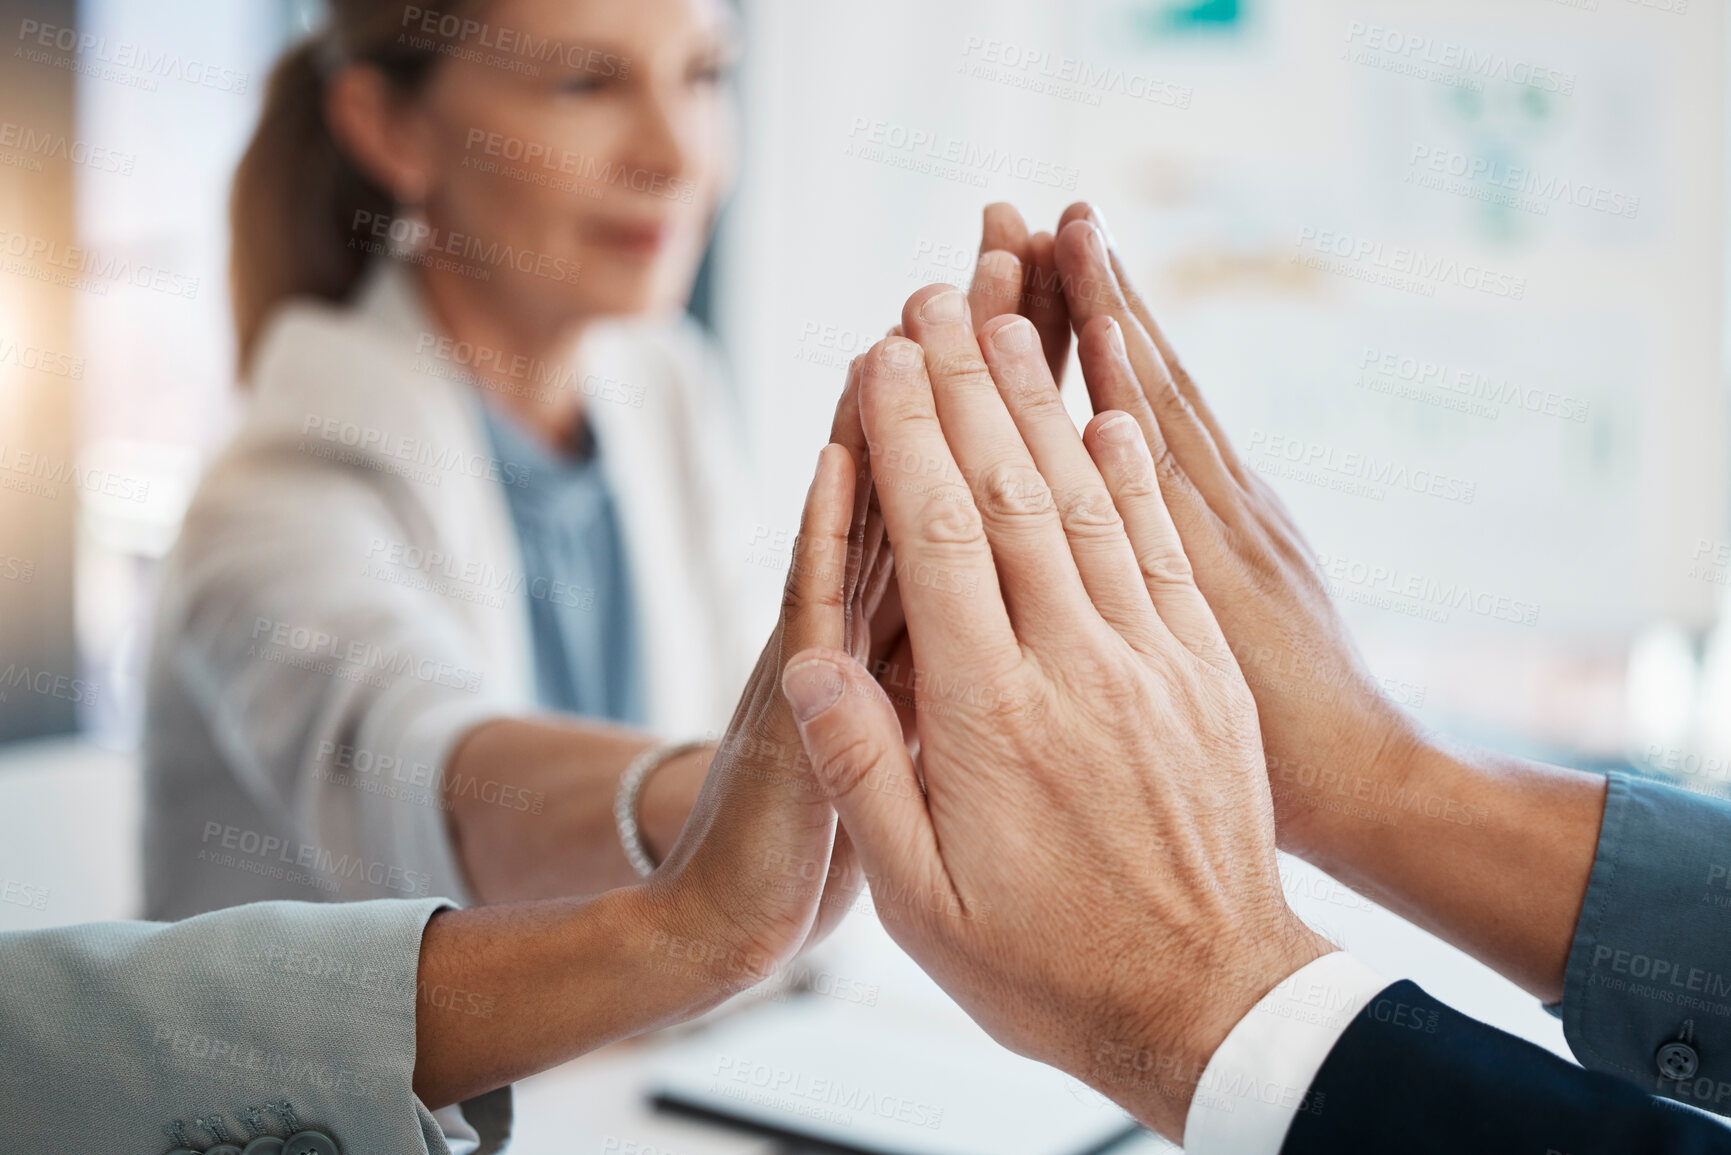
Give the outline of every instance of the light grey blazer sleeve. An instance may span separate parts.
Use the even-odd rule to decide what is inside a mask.
[[[1567,965],[1561,1015],[1568,1044],[1584,1067],[1628,1078],[1652,1092],[1721,1114],[1731,1114],[1731,803],[1613,772],[1593,870]]]
[[[49,931],[0,934],[0,1084],[6,1090],[5,1150],[163,1153],[178,1149],[242,1148],[259,1135],[323,1134],[345,1155],[377,1152],[448,1154],[441,1127],[412,1091],[416,1031],[417,969],[423,927],[445,901],[437,898],[344,904],[268,903],[234,908],[171,924],[132,922],[90,924]],[[297,1155],[325,1155],[315,1139],[302,1139]],[[481,1147],[492,1150],[504,1137],[495,1134]]]

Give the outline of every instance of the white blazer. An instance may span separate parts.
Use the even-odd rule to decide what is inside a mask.
[[[258,349],[251,402],[240,432],[203,478],[162,575],[148,676],[146,736],[146,917],[165,920],[259,899],[468,898],[440,806],[444,764],[461,733],[486,718],[535,712],[527,597],[571,595],[527,587],[502,486],[517,480],[492,458],[474,387],[461,367],[469,350],[443,348],[410,276],[393,262],[379,265],[347,307],[295,302],[275,316]],[[611,323],[586,336],[575,364],[557,368],[584,391],[617,509],[633,590],[652,729],[669,738],[720,733],[762,639],[745,637],[748,531],[742,516],[736,427],[706,346],[693,325]],[[483,780],[465,787],[532,817],[537,801]],[[543,388],[547,373],[523,367],[524,389]]]

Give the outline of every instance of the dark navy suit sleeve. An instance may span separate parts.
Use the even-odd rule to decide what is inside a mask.
[[[1654,1097],[1618,1077],[1583,1070],[1534,1045],[1454,1011],[1410,981],[1385,988],[1353,1021],[1329,1054],[1287,1135],[1281,1155],[1581,1155],[1700,1155],[1731,1153],[1731,1129],[1715,1117]]]

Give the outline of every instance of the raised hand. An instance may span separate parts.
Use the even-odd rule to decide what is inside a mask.
[[[1095,411],[1118,410],[1132,414],[1158,463],[1159,485],[1195,570],[1195,577],[1257,700],[1282,846],[1326,864],[1326,841],[1319,827],[1355,793],[1374,793],[1374,785],[1397,783],[1418,741],[1410,719],[1381,694],[1323,586],[1312,551],[1282,502],[1255,472],[1244,465],[1113,252],[1103,222],[1089,205],[1076,205],[1060,221],[1055,257],[1078,334],[1084,375]],[[1130,371],[1107,348],[1112,327],[1124,344]]]
[[[1002,315],[1020,315],[1030,319],[1039,335],[1053,380],[1061,382],[1071,342],[1069,308],[1060,287],[1055,263],[1053,234],[1046,232],[1030,233],[1020,213],[1013,206],[999,202],[984,209],[980,254],[968,294],[969,312],[976,330]],[[870,667],[881,680],[905,723],[911,727],[913,702],[908,689],[916,677],[900,616],[899,592],[892,569],[886,585],[877,590],[881,610],[873,624],[874,649]],[[831,440],[848,446],[863,465],[866,459],[853,384],[861,358],[850,368],[850,388],[839,408]],[[871,531],[881,535],[881,520],[873,509]],[[905,335],[900,323],[889,330],[892,337]],[[856,450],[855,436],[862,439]]]
[[[995,202],[984,210],[980,255],[969,292],[970,312],[977,330],[1001,315],[1019,314],[1034,322],[1054,380],[1061,382],[1070,346],[1070,318],[1055,262],[1053,233],[1030,233],[1020,213],[1011,205]]]
[[[1101,414],[1081,440],[1060,404],[1034,326],[1023,317],[998,317],[975,334],[963,295],[932,287],[909,300],[900,337],[876,346],[861,369],[860,403],[883,520],[895,555],[915,670],[917,760],[910,756],[890,701],[852,654],[822,646],[794,654],[782,679],[816,772],[856,846],[889,933],[1003,1044],[1089,1080],[1165,1135],[1179,1137],[1196,1080],[1227,1031],[1274,985],[1330,948],[1294,916],[1282,898],[1254,703],[1193,582],[1138,427],[1122,414]],[[1127,1048],[1160,1057],[1147,1080],[1124,1083],[1114,1059]]]
[[[1081,338],[1080,359],[1095,408],[1131,412],[1158,462],[1159,483],[1203,592],[1257,701],[1280,844],[1471,953],[1548,1002],[1561,998],[1565,968],[1592,866],[1607,787],[1601,776],[1455,748],[1428,734],[1383,695],[1365,665],[1321,582],[1312,551],[1282,502],[1240,458],[1127,275],[1101,219],[1088,205],[1076,205],[1063,214],[1055,257]],[[1131,371],[1116,353],[1114,333],[1121,334]]]
[[[781,617],[756,666],[677,843],[647,885],[671,907],[685,912],[702,940],[723,943],[752,965],[725,971],[716,978],[722,986],[743,987],[763,978],[829,932],[845,913],[859,887],[859,870],[846,838],[836,836],[835,814],[814,782],[778,675],[790,655],[812,645],[835,647],[864,658],[868,641],[861,570],[875,566],[878,547],[869,555],[858,546],[865,509],[856,499],[857,473],[848,449],[832,443],[824,449],[806,504],[784,594]],[[811,870],[788,871],[787,863],[811,864]]]
[[[493,993],[497,1003],[490,1015],[424,1013],[417,1019],[415,1090],[433,1108],[480,1094],[612,1041],[687,1019],[770,976],[831,928],[849,908],[860,881],[860,869],[824,792],[816,784],[778,680],[788,656],[812,646],[863,654],[848,606],[863,554],[849,549],[856,477],[847,449],[831,444],[822,453],[804,511],[778,623],[669,856],[644,884],[613,889],[593,897],[492,905],[435,915],[426,928],[418,979],[422,988]]]

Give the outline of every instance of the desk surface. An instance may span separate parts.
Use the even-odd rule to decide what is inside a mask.
[[[520,1083],[516,1089],[517,1121],[511,1155],[809,1155],[801,1144],[761,1137],[739,1130],[651,1108],[645,1093],[662,1052],[677,1042],[678,1032],[665,1032],[660,1035],[606,1048]],[[1113,1147],[1112,1155],[1157,1155],[1178,1150],[1150,1133]]]

